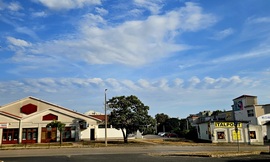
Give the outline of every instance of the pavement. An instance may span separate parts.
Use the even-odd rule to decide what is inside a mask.
[[[245,156],[265,154],[266,154],[270,155],[270,145],[269,148],[269,152],[255,150],[257,151],[237,151],[239,152],[231,151],[207,151],[193,152],[195,151],[189,152],[169,152],[149,153],[149,155],[156,156],[187,156],[208,157],[226,157]],[[40,149],[61,148],[82,148],[89,147],[96,148],[94,147],[100,148],[105,147],[104,143],[102,142],[90,142],[86,143],[82,142],[75,142],[71,143],[63,143],[61,146],[59,143],[39,144],[32,144],[22,145],[24,144],[16,145],[3,145],[0,147],[0,151],[3,150],[19,150],[24,149],[22,150],[29,149]],[[134,140],[135,141],[137,141],[133,144],[130,140],[130,144],[125,145],[124,146],[122,141],[108,143],[108,146],[119,147],[125,147],[134,146],[138,147],[146,145],[162,145],[165,143],[158,143],[152,140],[142,139]],[[196,143],[189,143],[191,147],[192,146],[196,146]],[[249,145],[244,145],[240,147],[252,147]],[[206,143],[205,146],[211,146],[211,143]],[[202,146],[201,142],[198,146]],[[0,162],[4,162],[1,159],[0,160]],[[181,147],[181,144],[177,145]],[[165,144],[168,145],[168,143]],[[172,145],[174,144],[173,142]]]

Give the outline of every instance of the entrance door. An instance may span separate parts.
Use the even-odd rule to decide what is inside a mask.
[[[42,128],[41,141],[41,143],[43,143],[56,142],[57,138],[57,130],[56,128],[52,128],[49,130],[45,127],[46,128]]]
[[[90,132],[90,140],[95,140],[95,129],[91,129]]]

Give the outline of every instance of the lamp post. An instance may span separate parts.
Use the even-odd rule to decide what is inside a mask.
[[[107,104],[106,101],[107,103],[106,99],[107,101],[106,97],[106,93],[107,89],[105,89],[105,101],[104,106],[105,104],[104,108],[105,106],[105,146],[107,146],[107,107],[106,106]]]

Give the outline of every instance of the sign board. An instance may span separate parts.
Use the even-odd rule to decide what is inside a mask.
[[[230,128],[235,127],[234,122],[214,122],[215,127]],[[237,127],[240,128],[242,127],[242,123],[237,123]]]
[[[8,123],[0,123],[0,128],[8,128]]]
[[[270,114],[267,114],[260,116],[257,118],[258,122],[258,124],[262,124],[262,122],[265,122],[270,121]]]

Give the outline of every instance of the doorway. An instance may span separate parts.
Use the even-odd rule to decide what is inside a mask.
[[[95,129],[90,129],[90,140],[95,140]]]

